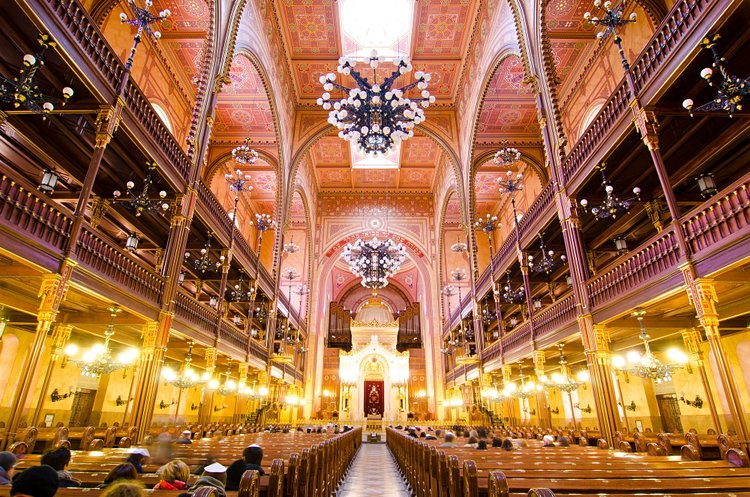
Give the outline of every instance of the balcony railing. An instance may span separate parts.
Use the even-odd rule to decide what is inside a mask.
[[[529,233],[535,234],[539,230],[534,229],[540,219],[547,210],[553,204],[555,196],[553,184],[550,180],[536,198],[527,211],[519,223],[519,230],[521,235],[522,243],[524,239]]]
[[[185,293],[178,291],[175,300],[175,316],[190,326],[208,333],[214,333],[218,317],[217,311],[201,303]]]
[[[673,270],[678,266],[680,255],[676,240],[671,230],[665,230],[648,241],[635,251],[617,259],[588,282],[588,286],[592,310],[616,299],[622,299],[626,293],[636,290],[643,285]]]
[[[700,256],[720,244],[722,245],[730,239],[749,235],[750,215],[750,174],[746,174],[743,178],[706,202],[685,217],[682,226],[683,232],[692,256]]]
[[[129,290],[152,305],[159,306],[164,284],[163,280],[153,269],[145,267],[120,248],[112,241],[99,234],[95,233],[90,227],[84,226],[78,238],[75,249],[77,260],[81,267],[120,287]]]
[[[506,355],[523,347],[531,342],[531,328],[530,323],[528,320],[520,324],[516,329],[515,329],[501,338],[502,344],[502,348],[504,355]]]
[[[27,188],[4,175],[0,180],[0,220],[15,232],[19,231],[29,238],[38,242],[57,253],[63,250],[70,235],[72,213],[66,212],[48,204],[45,199],[39,192]]]
[[[220,330],[220,340],[225,342],[240,350],[244,351],[247,347],[247,342],[251,339],[231,323],[223,319],[222,320]]]
[[[561,329],[566,325],[576,320],[577,316],[577,308],[574,295],[572,294],[554,303],[548,307],[536,313],[533,317],[535,339],[541,338],[549,334]]]

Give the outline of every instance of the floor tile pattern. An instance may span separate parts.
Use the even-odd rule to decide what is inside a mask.
[[[353,461],[352,466],[336,497],[409,497],[411,493],[407,490],[391,454],[384,443],[373,444],[363,443]]]

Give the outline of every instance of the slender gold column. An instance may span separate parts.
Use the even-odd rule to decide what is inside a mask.
[[[690,356],[690,360],[696,364],[700,375],[706,398],[714,427],[717,433],[722,433],[721,424],[708,377],[706,372],[701,345],[703,340],[699,330],[694,328],[681,331],[685,348]]]
[[[719,316],[716,307],[718,297],[712,280],[703,278],[695,279],[694,268],[690,262],[681,268],[686,282],[686,288],[690,301],[695,308],[700,322],[704,329],[716,365],[737,436],[741,448],[747,452],[749,443],[748,436],[748,430],[741,400],[731,367],[721,340],[719,325]]]
[[[551,418],[551,414],[544,389],[538,389],[542,386],[541,378],[544,377],[545,354],[543,350],[536,350],[533,357],[534,361],[535,373],[538,387],[536,397],[538,417],[540,424],[542,428],[550,428],[552,425]]]
[[[63,300],[69,286],[70,273],[72,272],[73,264],[68,264],[63,267],[62,274],[47,274],[43,276],[40,290],[38,295],[41,299],[37,315],[37,325],[34,339],[23,364],[10,408],[4,445],[6,449],[13,443],[24,408],[29,395],[33,389],[35,375],[40,365],[47,336],[52,325],[57,315],[60,304]]]
[[[137,438],[140,442],[148,432],[153,414],[157,390],[172,318],[172,314],[161,312],[158,322],[150,321],[143,326],[143,337],[141,357],[141,363],[137,373],[137,378],[134,398],[132,402],[131,425],[137,427]]]
[[[614,444],[615,434],[620,423],[614,384],[612,379],[611,356],[609,345],[610,338],[608,330],[602,325],[594,325],[591,314],[579,317],[579,324],[591,379],[600,432],[611,448]]]
[[[65,346],[71,334],[72,329],[72,325],[60,324],[55,327],[52,337],[53,345],[52,353],[50,359],[40,391],[40,396],[35,409],[30,425],[37,426],[39,422],[48,391],[51,378],[58,360],[63,355]]]
[[[205,425],[210,423],[211,415],[213,407],[213,391],[209,391],[206,385],[202,386],[201,399],[201,404],[198,415],[198,423]],[[215,347],[208,347],[205,351],[206,371],[210,377],[212,377],[216,367],[216,363],[217,351]]]

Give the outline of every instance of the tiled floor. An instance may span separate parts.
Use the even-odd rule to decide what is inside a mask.
[[[337,495],[339,497],[368,497],[372,496],[383,497],[409,497],[410,493],[403,482],[394,460],[384,443],[372,444],[364,443],[360,448],[352,464],[350,471]]]

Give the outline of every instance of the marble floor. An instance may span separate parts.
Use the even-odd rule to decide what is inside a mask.
[[[384,443],[373,444],[363,443],[355,457],[349,472],[338,492],[336,497],[409,497],[410,493],[403,481],[392,456]]]

